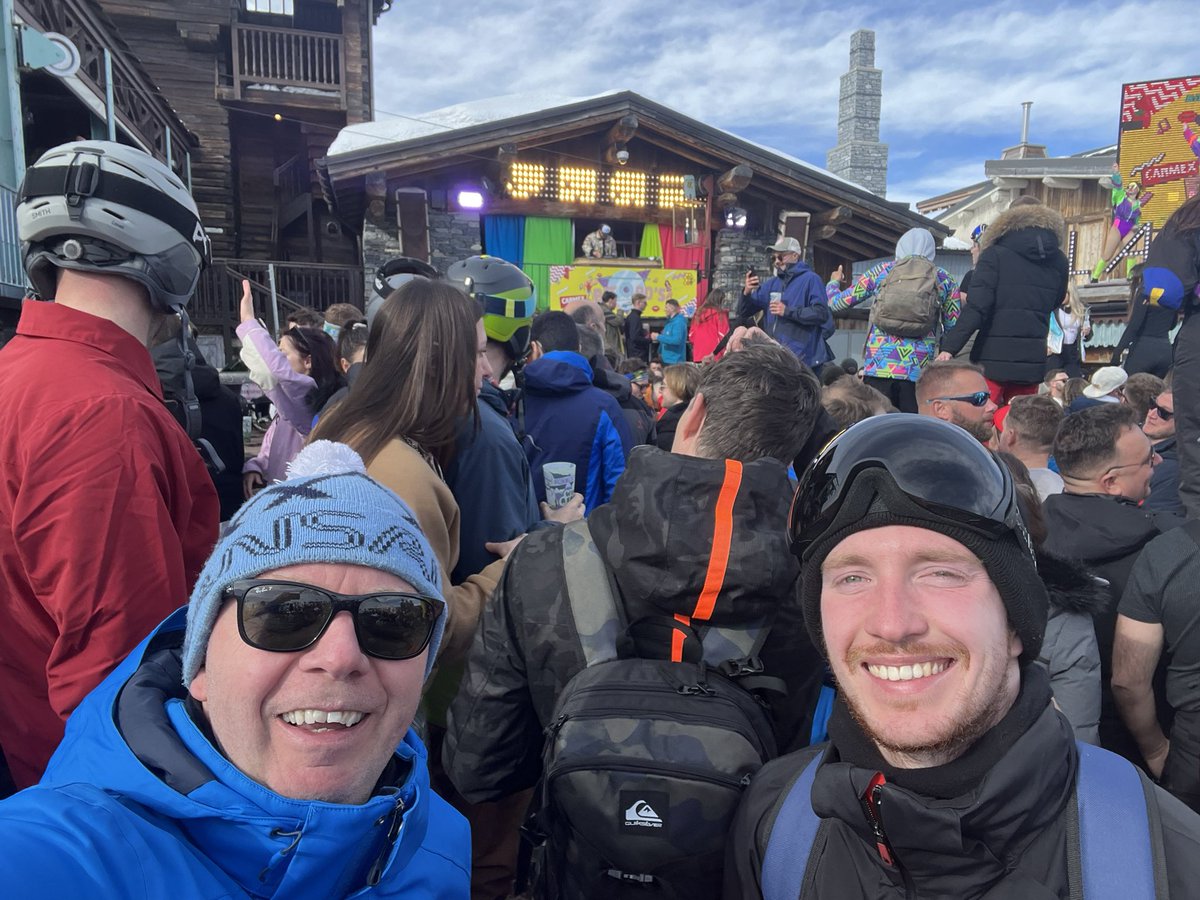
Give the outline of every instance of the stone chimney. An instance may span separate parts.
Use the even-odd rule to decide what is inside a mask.
[[[882,71],[874,67],[875,45],[875,32],[862,29],[851,34],[850,70],[841,77],[838,125],[838,145],[827,153],[827,168],[833,173],[859,185],[881,197],[886,197],[888,147],[879,141],[882,91]]]

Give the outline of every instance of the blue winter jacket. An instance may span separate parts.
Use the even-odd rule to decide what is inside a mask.
[[[606,392],[593,386],[593,371],[583,355],[568,351],[551,351],[526,367],[525,402],[526,449],[538,501],[545,500],[543,465],[549,462],[573,462],[576,467],[576,491],[583,494],[587,512],[609,501],[618,478],[624,470],[627,457],[634,445],[631,432],[618,402]]]
[[[485,382],[477,400],[478,429],[472,417],[463,424],[456,438],[454,457],[445,470],[445,479],[460,509],[459,558],[451,577],[452,584],[459,584],[499,558],[485,549],[484,543],[506,541],[543,525],[536,499],[528,460],[509,420],[507,397],[493,383]]]
[[[661,361],[665,364],[674,364],[686,361],[686,356],[688,329],[686,317],[682,313],[678,313],[666,322],[659,336],[658,345],[660,349]]]
[[[739,314],[745,317],[757,309],[765,311],[764,329],[768,334],[790,350],[803,362],[815,369],[832,358],[825,341],[836,331],[832,316],[828,307],[825,285],[806,263],[796,262],[781,275],[765,279],[755,291],[742,297]],[[779,292],[786,309],[782,315],[776,316],[769,311],[771,292]]]
[[[180,658],[186,610],[177,610],[87,697],[70,718],[65,736],[40,783],[0,803],[0,892],[7,897],[170,898],[274,897],[301,900],[348,897],[467,898],[469,894],[470,832],[464,819],[430,789],[424,747],[411,728],[396,751],[398,779],[360,806],[286,799],[247,778],[217,751],[185,710]]]

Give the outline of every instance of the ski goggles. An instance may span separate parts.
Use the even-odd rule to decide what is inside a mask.
[[[348,595],[303,584],[270,580],[245,580],[233,582],[225,588],[224,597],[237,600],[239,634],[244,642],[254,648],[271,652],[294,652],[306,649],[317,643],[337,613],[348,610],[351,614],[359,647],[369,656],[386,660],[401,660],[416,657],[428,646],[442,609],[442,602],[415,593],[383,591],[360,595]]]
[[[1012,478],[1006,467],[964,429],[936,419],[900,414],[869,418],[836,436],[803,474],[789,513],[788,528],[793,553],[801,556],[828,531],[847,526],[867,515],[877,497],[897,516],[936,521],[953,526],[966,527],[994,539],[1014,534],[1032,555],[1032,546],[1021,516]]]

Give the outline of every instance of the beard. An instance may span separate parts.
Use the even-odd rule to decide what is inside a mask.
[[[842,694],[852,718],[863,732],[880,750],[887,761],[900,768],[924,768],[945,764],[959,757],[1002,719],[1015,701],[1015,693],[1010,689],[1007,658],[1002,653],[993,660],[975,684],[971,695],[962,699],[957,708],[948,710],[954,718],[933,721],[932,727],[918,737],[884,733],[871,719],[869,712],[858,702],[854,691],[843,689]],[[911,644],[905,643],[898,649],[907,655],[952,658],[955,666],[970,671],[971,657],[967,648],[957,643],[940,646]],[[847,655],[846,664],[853,669],[861,666],[866,659],[881,656],[897,649],[894,645],[881,644],[875,647],[854,648]],[[921,713],[923,700],[914,697],[905,712]]]
[[[982,420],[972,420],[963,416],[956,410],[952,410],[952,422],[965,430],[981,443],[986,445],[992,438],[994,434],[994,425],[990,417]]]

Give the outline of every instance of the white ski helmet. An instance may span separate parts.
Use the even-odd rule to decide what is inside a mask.
[[[16,214],[25,272],[38,295],[52,299],[56,282],[55,268],[123,276],[146,286],[153,304],[165,313],[178,310],[187,303],[210,256],[210,245],[193,198],[178,177],[165,165],[139,149],[109,141],[78,141],[50,149],[27,171],[20,187]]]

